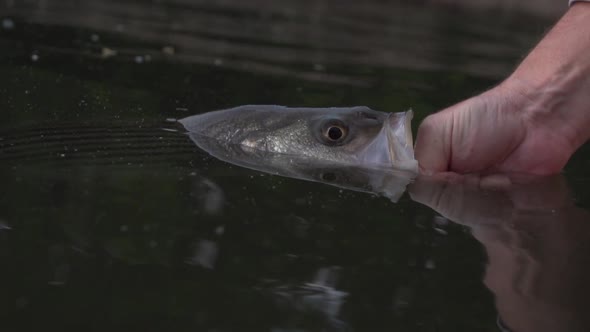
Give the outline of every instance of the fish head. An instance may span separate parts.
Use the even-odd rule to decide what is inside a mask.
[[[343,165],[392,167],[409,170],[417,170],[417,163],[414,158],[410,123],[412,112],[390,113],[379,112],[363,106],[340,108],[289,108],[280,106],[258,105],[248,105],[225,110],[206,113],[179,120],[191,135],[207,136],[227,145],[237,145],[246,150],[288,155],[313,161]]]

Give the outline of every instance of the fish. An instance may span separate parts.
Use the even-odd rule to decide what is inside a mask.
[[[344,166],[367,167],[382,167],[414,172],[418,172],[418,164],[414,157],[411,127],[412,111],[393,113],[375,111],[366,106],[319,108],[294,108],[271,105],[246,105],[237,107],[190,116],[179,120],[198,146],[200,141],[194,139],[200,136],[212,139],[226,146],[235,145],[251,153],[265,153],[286,155],[296,158],[304,158],[307,162]]]
[[[384,196],[395,202],[402,196],[406,187],[417,174],[417,163],[414,158],[410,123],[413,112],[387,113],[379,112],[363,106],[343,108],[294,108],[264,105],[248,105],[200,114],[177,120],[185,128],[189,137],[198,147],[217,159],[239,166],[275,175],[322,183],[344,189]]]

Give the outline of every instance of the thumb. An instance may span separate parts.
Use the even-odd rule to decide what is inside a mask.
[[[415,146],[415,156],[420,166],[421,172],[428,174],[449,171],[450,160],[451,156],[451,145],[453,122],[452,112],[444,111],[426,117],[420,125],[418,129]]]

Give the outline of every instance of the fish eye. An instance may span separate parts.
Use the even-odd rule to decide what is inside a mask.
[[[337,144],[343,141],[347,137],[348,133],[348,128],[345,124],[340,121],[330,121],[324,125],[322,132],[323,137],[326,139],[327,143],[332,144]]]
[[[331,126],[333,127],[328,128],[327,135],[331,140],[336,141],[340,139],[341,139],[344,134],[344,130],[340,127],[336,126]]]

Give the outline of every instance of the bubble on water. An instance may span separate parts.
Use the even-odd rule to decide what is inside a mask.
[[[101,57],[104,58],[109,58],[117,55],[117,51],[113,49],[107,47],[103,47],[101,51]]]
[[[90,38],[92,42],[98,42],[100,40],[100,36],[97,34],[92,34]]]
[[[127,225],[124,225],[120,226],[120,231],[122,232],[126,232],[128,231],[128,227]]]
[[[158,245],[157,241],[153,240],[149,242],[149,246],[150,248],[154,248],[158,246]]]
[[[317,63],[313,65],[314,70],[317,71],[325,71],[326,67],[322,64]]]
[[[215,232],[215,234],[220,236],[224,234],[225,230],[225,228],[222,224],[221,226],[216,227]]]
[[[435,260],[429,259],[425,261],[424,267],[427,269],[432,270],[436,268],[436,265],[434,261]]]
[[[37,54],[33,54],[31,55],[31,59],[34,63],[35,62],[39,60],[39,55]]]
[[[219,58],[215,58],[217,59],[214,59],[214,65],[217,66],[221,66],[223,64],[223,60]]]
[[[432,228],[438,233],[442,235],[448,235],[448,232],[445,230],[441,228],[436,227]]]
[[[10,30],[14,28],[15,26],[15,24],[13,20],[9,18],[4,18],[2,21],[2,28],[6,30]]]
[[[165,46],[162,48],[162,52],[167,55],[174,55],[175,53],[175,48],[172,46]]]
[[[143,56],[139,55],[136,55],[134,59],[135,63],[140,64],[141,64],[145,61],[144,60]]]
[[[13,228],[5,222],[6,221],[0,219],[0,231],[5,230],[10,230]]]

